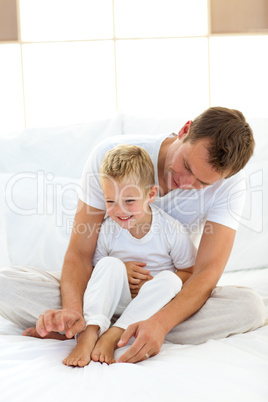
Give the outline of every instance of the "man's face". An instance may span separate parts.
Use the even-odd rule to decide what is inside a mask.
[[[188,134],[180,131],[179,135],[171,145],[168,151],[165,163],[163,179],[168,191],[170,191],[178,188],[183,189],[201,189],[213,184],[224,177],[212,168],[212,167],[208,162],[208,152],[206,148],[209,143],[209,139],[202,139],[193,144],[189,142],[183,142],[183,137]]]

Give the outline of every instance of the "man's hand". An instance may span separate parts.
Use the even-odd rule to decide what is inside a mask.
[[[146,263],[135,261],[129,261],[131,262],[126,262],[124,263],[126,267],[128,278],[129,285],[132,297],[134,298],[138,293],[141,287],[144,283],[152,278],[149,271],[145,269]]]
[[[65,331],[66,338],[71,338],[78,333],[85,329],[85,321],[83,317],[79,312],[71,310],[63,309],[61,310],[47,310],[44,314],[40,315],[38,320],[36,324],[36,330],[41,337],[45,336],[52,331],[56,332],[60,332]]]
[[[118,343],[118,347],[122,347],[126,345],[133,335],[136,339],[130,347],[118,360],[119,364],[121,362],[134,363],[142,361],[159,353],[160,350],[165,338],[166,333],[160,323],[156,321],[154,317],[147,319],[147,320],[132,324],[128,327],[122,335]]]

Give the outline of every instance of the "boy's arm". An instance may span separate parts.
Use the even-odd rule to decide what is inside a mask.
[[[58,332],[66,330],[66,336],[70,338],[80,331],[84,329],[83,308],[83,295],[92,272],[92,259],[96,245],[99,231],[104,218],[105,212],[90,206],[79,200],[70,241],[65,257],[62,270],[61,285],[62,310],[48,310],[39,320],[39,331],[42,331],[42,336],[44,336],[49,332],[54,331]]]
[[[167,333],[175,326],[184,321],[200,309],[209,297],[222,274],[231,252],[235,236],[235,230],[213,222],[206,222],[202,237],[198,251],[193,273],[185,283],[182,289],[172,301],[147,320],[130,325],[123,334],[118,344],[122,348],[129,340],[131,336],[135,336],[136,340],[128,350],[119,358],[118,362],[137,362],[143,360],[147,352],[150,356],[155,355],[159,352]]]

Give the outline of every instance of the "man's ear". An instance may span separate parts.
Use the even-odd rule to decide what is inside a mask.
[[[178,138],[180,139],[184,137],[186,135],[187,135],[188,132],[192,124],[192,123],[191,119],[190,121],[187,121],[183,127],[181,129],[178,134]]]
[[[154,185],[149,192],[149,203],[151,203],[155,200],[157,193],[157,187],[158,186]]]

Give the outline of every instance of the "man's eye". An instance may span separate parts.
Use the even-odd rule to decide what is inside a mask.
[[[184,166],[186,170],[190,171],[189,165],[188,167],[184,162]]]

